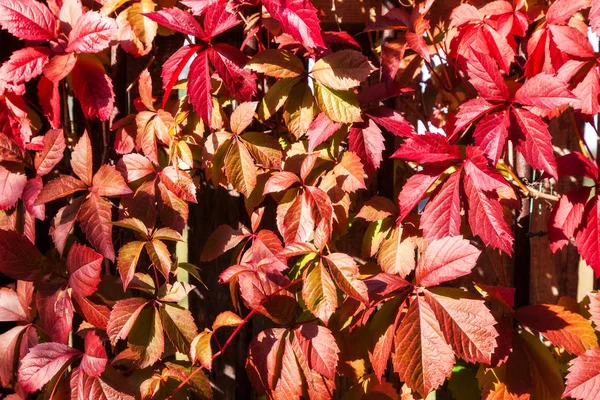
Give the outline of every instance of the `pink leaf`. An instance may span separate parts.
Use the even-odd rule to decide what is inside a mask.
[[[115,261],[115,253],[112,238],[112,229],[111,220],[112,222],[111,204],[106,200],[93,192],[88,199],[81,205],[77,218],[80,223],[81,228],[89,242],[105,257],[112,261]]]
[[[504,219],[502,207],[498,199],[487,193],[478,190],[469,177],[465,177],[464,184],[465,192],[468,199],[468,219],[472,232],[480,237],[485,244],[497,249],[501,249],[506,253],[512,255],[512,246],[513,240],[512,231]]]
[[[448,236],[456,236],[460,235],[461,218],[461,205],[460,192],[461,172],[456,172],[449,176],[447,180],[442,184],[440,189],[430,201],[426,205],[421,217],[420,227],[423,231],[424,238],[430,241],[442,238]]]
[[[431,242],[422,255],[416,268],[416,283],[423,286],[435,286],[447,281],[469,274],[474,267],[481,252],[461,236],[445,237],[445,238]]]
[[[69,175],[61,175],[46,184],[38,196],[34,205],[44,204],[51,201],[64,197],[79,191],[88,190],[87,186],[79,180]]]
[[[313,152],[315,148],[329,139],[336,131],[342,127],[342,123],[337,123],[329,119],[324,113],[320,113],[312,122],[309,127],[308,131],[306,133],[308,137],[309,145],[309,152]]]
[[[29,318],[22,305],[19,300],[17,293],[13,290],[8,288],[2,287],[4,288],[0,288],[0,321],[3,322],[19,321],[28,322]]]
[[[530,164],[533,168],[542,170],[557,179],[557,167],[551,140],[552,138],[548,130],[548,126],[539,117],[527,110],[522,108],[512,108],[511,116],[514,120],[521,134],[516,139],[516,147]]]
[[[46,5],[34,0],[0,0],[0,26],[8,31],[15,36],[25,40],[49,40],[56,39],[57,33],[58,22]]]
[[[549,74],[541,73],[528,80],[515,94],[514,101],[524,105],[534,106],[546,110],[552,110],[567,105],[577,99],[568,89],[568,85],[557,77]]]
[[[69,44],[66,50],[67,52],[86,53],[97,53],[108,47],[110,43],[117,35],[117,25],[114,19],[103,16],[98,12],[91,11],[82,15],[77,21],[74,27],[69,34]]]
[[[566,387],[564,395],[571,398],[583,400],[597,397],[599,393],[598,387],[600,387],[600,349],[596,347],[587,351],[578,357],[572,360],[566,378]]]
[[[585,205],[589,198],[591,191],[591,187],[581,187],[572,190],[561,196],[560,200],[554,205],[548,221],[548,238],[551,251],[554,253],[566,245],[574,235],[582,220]]]
[[[21,196],[27,182],[27,176],[21,173],[14,173],[5,168],[0,165],[0,210],[6,210],[13,207],[17,201]]]
[[[62,160],[65,147],[66,147],[63,130],[61,129],[48,131],[44,137],[43,140],[44,149],[40,152],[36,153],[34,165],[35,165],[36,171],[39,176],[43,176],[47,174]]]
[[[321,326],[309,324],[304,324],[294,330],[295,336],[304,357],[307,360],[309,368],[329,379],[334,379],[336,372],[339,359],[339,349],[334,337],[328,328]]]
[[[24,357],[19,368],[19,383],[26,392],[33,392],[43,387],[49,381],[69,362],[75,357],[81,354],[79,351],[63,344],[51,342],[40,344],[31,349],[29,353]]]
[[[81,363],[82,370],[89,376],[98,376],[104,372],[108,359],[101,339],[95,331],[88,331],[85,337],[85,351]]]
[[[422,134],[418,134],[407,136],[405,140],[397,151],[389,157],[394,158],[400,158],[416,162],[420,164],[460,159],[462,157],[457,146],[450,144],[445,136],[429,132]]]
[[[3,81],[18,84],[29,81],[42,73],[42,69],[48,62],[49,57],[51,53],[49,49],[44,47],[28,47],[18,50],[12,53],[8,61],[5,62],[0,69],[0,76]]]
[[[96,193],[102,196],[111,197],[121,196],[133,193],[131,189],[127,185],[122,176],[113,166],[104,164],[106,165],[101,166],[93,178],[91,191]]]

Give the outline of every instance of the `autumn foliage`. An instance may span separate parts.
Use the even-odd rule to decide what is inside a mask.
[[[600,277],[600,169],[583,138],[582,127],[600,112],[600,60],[591,42],[600,31],[600,0],[510,1],[413,1],[374,18],[357,34],[322,30],[319,11],[307,0],[0,0],[0,27],[22,42],[0,66],[0,271],[11,283],[0,289],[0,321],[10,328],[0,335],[0,383],[11,400],[34,398],[87,400],[213,398],[210,376],[214,359],[221,356],[248,320],[262,314],[271,324],[252,339],[246,354],[246,372],[257,394],[276,399],[413,399],[443,388],[457,399],[600,399],[600,294],[590,293],[582,303],[562,297],[559,304],[515,305],[515,292],[501,269],[473,274],[483,252],[513,256],[517,219],[529,199],[544,199],[552,209],[546,233],[552,253],[571,245]],[[175,247],[184,242],[190,208],[199,190],[226,190],[242,198],[248,218],[210,232],[199,260],[179,261]],[[221,284],[229,285],[234,306],[201,328],[182,302],[203,281],[197,265],[220,257],[232,260],[219,274]],[[114,95],[115,57],[117,53],[151,61],[128,85],[125,99]],[[548,123],[557,117],[570,119],[579,150],[570,152],[554,146]],[[156,62],[158,36],[171,36],[182,43],[161,66]],[[546,186],[534,186],[516,169],[518,156]],[[546,189],[564,178],[577,184],[565,194]],[[240,47],[228,39],[233,32],[244,37]]]

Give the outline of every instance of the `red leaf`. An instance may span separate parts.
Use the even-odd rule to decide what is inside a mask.
[[[85,351],[80,366],[85,373],[90,376],[98,376],[104,372],[108,359],[101,339],[95,331],[88,331],[85,337]]]
[[[13,207],[22,194],[27,182],[27,178],[26,175],[19,173],[14,173],[0,166],[0,210],[6,210]]]
[[[108,47],[110,43],[117,35],[117,25],[114,19],[102,16],[99,12],[90,11],[81,16],[69,34],[69,44],[66,50],[67,52],[86,53],[97,53]]]
[[[142,310],[148,302],[148,300],[141,298],[134,297],[118,301],[114,305],[111,312],[106,331],[111,341],[111,345],[115,345],[118,340],[127,338],[131,329]]]
[[[22,235],[14,231],[0,230],[0,272],[16,280],[34,281],[40,279],[44,274],[47,262],[46,259],[28,239]]]
[[[105,164],[101,166],[93,178],[91,191],[102,196],[111,197],[121,196],[133,193],[131,189],[127,185],[122,176],[113,166]]]
[[[79,351],[63,344],[53,342],[40,344],[31,349],[29,353],[24,357],[19,368],[19,383],[26,392],[33,392],[43,387],[49,381],[71,360],[76,356],[81,355]]]
[[[73,399],[84,400],[133,400],[136,398],[116,389],[114,385],[110,385],[101,378],[102,377],[91,376],[85,373],[82,366],[73,369],[71,374],[70,383],[71,395]]]
[[[309,152],[313,152],[315,148],[329,139],[335,132],[341,128],[343,124],[332,121],[323,113],[320,113],[312,122],[306,134],[308,138],[309,144],[308,148]]]
[[[71,155],[71,166],[75,174],[88,186],[92,186],[93,166],[93,156],[91,142],[87,131],[84,131],[84,133],[79,140]]]
[[[563,176],[567,175],[574,176],[587,177],[595,181],[598,179],[598,166],[581,153],[579,152],[573,152],[557,158],[558,175]]]
[[[460,159],[462,157],[457,146],[450,144],[445,136],[429,132],[422,134],[406,136],[406,140],[402,144],[398,150],[389,157],[394,158],[401,158],[421,164]]]
[[[58,83],[54,83],[45,77],[43,75],[38,84],[38,96],[44,115],[48,118],[51,125],[54,129],[58,129],[61,124],[61,107],[59,89]]]
[[[423,231],[423,237],[429,241],[439,239],[448,236],[458,236],[460,233],[461,219],[461,205],[460,190],[461,174],[458,172],[450,175],[446,181],[442,184],[440,189],[435,195],[427,204],[421,216],[420,227]]]
[[[34,0],[0,0],[0,26],[8,31],[15,36],[25,40],[49,40],[56,39],[57,33],[58,22],[46,5]]]
[[[190,45],[179,48],[163,65],[161,75],[162,79],[162,87],[165,91],[163,98],[162,108],[165,108],[169,96],[181,73],[189,60],[202,46],[197,45]]]
[[[598,343],[595,332],[590,321],[578,314],[569,311],[558,305],[532,305],[520,308],[515,311],[515,317],[519,322],[527,327],[540,333],[549,341],[556,346],[563,348],[570,353],[580,355],[591,348],[598,347]]]
[[[225,85],[234,96],[241,101],[245,102],[250,101],[256,92],[256,81],[255,77],[250,71],[244,68],[248,59],[241,51],[227,44],[221,43],[212,46],[208,53],[208,57],[215,68],[218,75],[222,78]]]
[[[485,114],[497,107],[497,105],[495,105],[482,98],[476,98],[461,104],[459,111],[456,116],[456,120],[454,129],[454,133],[461,131],[473,122]]]
[[[577,234],[575,244],[583,260],[585,260],[587,264],[591,266],[594,271],[596,276],[600,276],[600,242],[598,239],[599,235],[600,213],[600,209],[598,206],[598,196],[594,196],[586,205],[583,217],[583,223],[581,229]]]
[[[510,96],[507,86],[494,59],[488,55],[472,49],[473,56],[468,59],[467,64],[467,68],[470,78],[470,82],[477,90],[482,97],[488,100],[509,100]]]
[[[192,15],[178,8],[175,7],[171,8],[164,8],[160,11],[142,14],[146,17],[165,27],[187,35],[203,38],[205,34],[200,25]]]
[[[452,348],[445,342],[441,329],[433,311],[421,296],[417,296],[413,300],[396,333],[395,340],[396,345],[392,359],[394,369],[399,375],[401,380],[405,382],[409,387],[425,397],[433,390],[437,389],[452,372],[455,360]]]
[[[241,23],[242,21],[238,19],[237,14],[230,12],[230,5],[224,2],[220,2],[209,7],[204,18],[204,27],[208,37],[211,38],[216,36],[228,30]]]
[[[96,117],[103,121],[108,121],[112,114],[114,103],[114,95],[112,82],[106,74],[102,65],[96,58],[84,58],[80,56],[77,61],[71,73],[73,84],[73,90],[82,107],[84,113],[87,118],[92,119]]]
[[[335,379],[336,372],[339,359],[339,353],[340,351],[330,330],[325,327],[309,324],[304,324],[294,330],[294,340],[297,340],[302,353],[308,364],[309,368],[329,379]]]
[[[553,110],[573,102],[576,97],[568,89],[568,85],[557,77],[550,74],[540,73],[528,80],[515,94],[514,101],[521,104],[533,106],[547,110]]]
[[[592,2],[588,17],[590,22],[590,25],[593,31],[597,34],[600,30],[600,4],[596,1],[592,1]]]
[[[94,247],[98,251],[105,257],[114,262],[115,255],[112,238],[112,219],[111,204],[106,200],[93,192],[88,199],[82,204],[77,217],[81,228],[87,239]]]
[[[445,165],[431,165],[423,168],[423,170],[410,177],[406,182],[398,196],[398,203],[399,213],[398,220],[399,222],[403,221],[406,217],[425,195],[429,189],[439,178],[448,167]]]
[[[97,287],[101,280],[100,275],[102,271],[102,265],[103,257],[88,247],[76,243],[70,249],[67,260],[67,266],[69,273],[69,286],[82,297],[86,297],[91,295],[96,291]]]
[[[221,0],[181,0],[181,3],[191,8],[192,12],[196,15],[201,15],[211,6],[218,3]]]
[[[509,186],[504,177],[489,165],[489,161],[484,157],[482,152],[477,146],[468,146],[466,149],[466,154],[467,158],[463,164],[463,168],[466,174],[471,180],[478,190],[491,192],[497,190],[505,188]]]
[[[271,16],[279,22],[283,31],[291,36],[309,50],[326,47],[321,34],[321,29],[317,15],[317,11],[309,1],[305,0],[289,0],[285,1],[277,0],[265,0],[263,4]]]
[[[110,309],[104,305],[97,304],[86,298],[80,296],[76,293],[73,293],[73,297],[75,301],[77,306],[85,320],[94,326],[100,329],[105,330],[107,329],[107,325],[110,317]]]
[[[557,170],[553,147],[551,142],[552,138],[548,131],[548,127],[539,117],[527,110],[522,108],[511,108],[511,117],[517,124],[511,123],[511,130],[515,125],[522,135],[517,138],[516,145],[517,150],[523,155],[533,168],[542,170],[557,179]]]
[[[36,306],[40,320],[41,327],[49,336],[51,341],[64,344],[68,344],[73,328],[73,322],[74,312],[69,289],[63,285],[57,286],[57,284],[45,284],[36,291]]]
[[[370,176],[378,169],[383,159],[382,153],[385,148],[384,138],[381,131],[373,121],[369,120],[366,126],[351,128],[348,137],[349,150],[357,154],[361,159],[364,165],[366,173]]]
[[[566,378],[566,388],[563,396],[583,400],[596,398],[600,393],[600,349],[596,347],[586,351],[578,357],[572,360]]]
[[[11,55],[8,61],[5,62],[0,69],[0,76],[3,81],[18,84],[29,81],[42,73],[42,69],[47,63],[51,53],[49,49],[44,47],[26,47],[26,48],[14,51]]]
[[[211,126],[211,119],[213,104],[211,93],[212,89],[208,59],[208,51],[201,51],[196,57],[190,66],[187,92],[191,103],[195,110],[207,126]]]
[[[67,175],[60,175],[45,185],[36,200],[35,205],[44,204],[57,199],[67,196],[76,192],[89,189],[84,183],[74,177]]]
[[[468,219],[472,232],[480,237],[485,244],[497,249],[499,249],[510,255],[512,254],[512,245],[513,241],[512,232],[510,228],[504,219],[502,207],[497,198],[490,197],[490,195],[477,189],[469,177],[465,177],[464,183],[464,187],[468,200]]]
[[[474,267],[481,252],[460,235],[453,237],[448,237],[431,242],[422,255],[416,268],[416,281],[418,285],[427,286],[435,286],[447,281],[469,274]]]
[[[473,297],[461,289],[449,288],[436,288],[425,291],[425,299],[433,310],[446,340],[453,348],[457,356],[468,362],[490,364],[492,356],[496,347],[496,340],[498,333],[494,327],[496,323],[491,313],[485,305],[484,300]]]
[[[476,125],[473,136],[477,144],[489,159],[493,165],[496,165],[503,153],[504,149],[509,133],[508,129],[510,125],[510,120],[509,115],[504,109],[503,111],[484,116]]]
[[[589,2],[585,0],[557,0],[549,7],[547,11],[546,20],[548,24],[553,24],[568,21],[575,13],[581,9],[589,6]]]
[[[386,107],[377,107],[369,110],[365,113],[376,123],[397,136],[403,137],[412,135],[416,133],[413,127],[403,116],[400,112]]]
[[[585,206],[589,198],[591,191],[591,187],[581,187],[572,190],[561,196],[558,202],[553,208],[548,221],[548,238],[551,251],[554,253],[566,245],[574,235],[582,220]]]

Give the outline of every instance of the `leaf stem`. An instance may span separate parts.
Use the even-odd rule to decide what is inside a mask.
[[[214,359],[221,354],[222,354],[232,341],[242,328],[257,311],[268,301],[273,297],[281,292],[302,281],[302,278],[295,279],[297,280],[292,281],[286,285],[280,287],[274,292],[263,299],[258,306],[254,307],[244,318],[240,324],[235,329],[221,348],[221,350],[215,353],[211,358]],[[194,371],[183,381],[177,386],[165,400],[170,400],[178,392],[200,371],[202,371],[202,367],[199,367]]]
[[[510,165],[502,163],[501,164],[509,174],[511,176],[512,180],[522,191],[523,195],[536,199],[540,198],[552,201],[557,201],[561,198],[558,196],[542,192],[524,184],[514,171]]]

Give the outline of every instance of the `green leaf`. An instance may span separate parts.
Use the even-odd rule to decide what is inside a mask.
[[[368,77],[374,69],[366,57],[357,51],[353,50],[343,50],[327,55],[316,62],[311,71],[311,76],[321,84],[335,90],[346,90],[357,86]]]
[[[332,121],[346,123],[361,122],[361,112],[359,106],[357,95],[352,91],[346,91],[330,89],[315,82],[315,98],[318,106]]]
[[[245,145],[239,139],[234,139],[225,158],[225,172],[230,184],[239,192],[248,197],[256,185],[257,178],[256,169],[253,159]]]
[[[311,89],[307,84],[302,84],[294,87],[289,94],[289,98],[284,107],[284,117],[287,128],[294,136],[297,139],[303,136],[308,130],[312,121],[318,112]]]
[[[190,344],[197,335],[199,333],[193,317],[190,311],[182,308],[174,304],[166,303],[161,306],[160,313],[163,324],[168,337],[175,346],[181,353],[188,354],[190,349]]]
[[[292,53],[285,50],[270,49],[258,53],[249,61],[246,67],[256,72],[263,73],[268,76],[279,78],[292,78],[307,73],[301,60]]]
[[[157,309],[153,307],[149,307],[142,310],[135,322],[128,336],[128,342],[131,350],[139,355],[139,359],[135,362],[139,368],[144,368],[152,365],[160,359],[164,350],[164,340],[163,327],[159,313]]]
[[[278,111],[284,104],[287,100],[290,93],[297,83],[299,83],[301,78],[297,77],[293,78],[282,79],[278,81],[269,88],[266,94],[263,98],[259,106],[258,113],[259,119],[264,121],[268,119]]]

